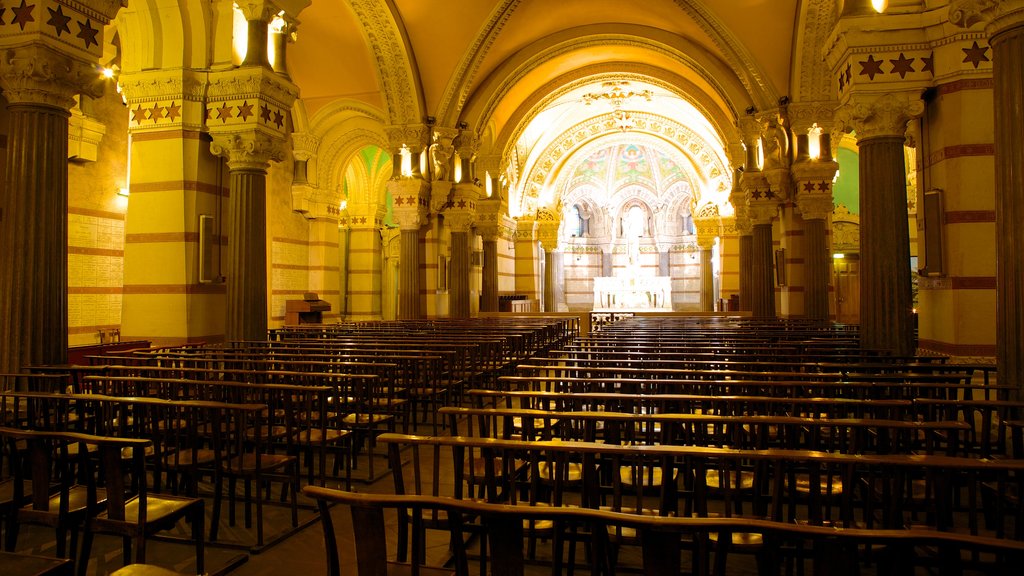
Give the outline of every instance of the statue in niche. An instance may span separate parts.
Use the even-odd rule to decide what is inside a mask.
[[[785,167],[788,155],[789,143],[788,136],[781,120],[775,120],[764,123],[764,134],[762,138],[763,152],[763,170],[773,169]]]
[[[644,235],[646,215],[640,206],[634,204],[624,216],[622,226],[627,248],[628,262],[628,272],[632,274],[636,272],[640,265],[640,237]]]
[[[449,170],[451,154],[448,146],[443,142],[440,134],[434,132],[433,141],[428,150],[429,155],[431,162],[432,171],[431,176],[433,181],[444,181],[449,179]]]

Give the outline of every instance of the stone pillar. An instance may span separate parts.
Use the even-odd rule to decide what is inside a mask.
[[[968,27],[983,23],[992,48],[995,127],[995,199],[997,264],[996,269],[997,308],[996,313],[996,343],[997,369],[1000,380],[1018,385],[1017,398],[1024,397],[1024,340],[1020,336],[1024,328],[1024,263],[1021,256],[1024,251],[1024,229],[1019,225],[1024,219],[1024,174],[1021,170],[1021,160],[1024,156],[1024,136],[1019,128],[1024,124],[1024,109],[1020,106],[1024,99],[1024,0],[976,0],[969,2],[960,0],[951,3],[950,21],[958,25]]]
[[[468,318],[470,314],[470,252],[471,248],[470,237],[471,216],[467,214],[449,214],[445,221],[451,228],[450,294],[450,308],[449,315],[454,318]]]
[[[483,267],[481,309],[482,312],[495,312],[499,311],[498,285],[498,261],[497,236],[484,236],[482,241],[483,247]]]
[[[763,173],[756,171],[744,173],[742,184],[748,199],[748,216],[752,225],[751,262],[751,312],[754,317],[775,317],[775,288],[772,228],[772,222],[778,212],[778,202]]]
[[[530,299],[539,299],[539,264],[537,258],[537,240],[536,236],[537,224],[534,219],[521,219],[517,221],[514,246],[515,252],[515,293]]]
[[[748,311],[752,310],[753,290],[753,234],[752,227],[748,223],[745,229],[745,233],[741,233],[739,237],[739,265],[740,269],[739,290],[739,310]]]
[[[488,198],[481,198],[477,204],[477,212],[474,226],[477,232],[482,238],[482,276],[480,312],[499,312],[500,272],[498,243],[501,238],[507,239],[511,238],[508,229],[509,224],[503,212],[508,208],[497,193]]]
[[[121,6],[114,2],[88,1],[63,7],[82,30],[79,38],[89,38],[85,42],[55,41],[44,16],[38,10],[17,27],[12,20],[0,42],[5,55],[0,62],[0,86],[8,103],[9,127],[4,188],[0,198],[0,332],[0,372],[19,372],[30,365],[66,363],[68,334],[67,302],[68,298],[67,256],[68,120],[77,92],[98,97],[104,89],[104,81],[95,68],[102,53],[104,27]]]
[[[720,233],[720,220],[717,207],[712,205],[702,208],[695,220],[697,232],[697,244],[700,250],[700,301],[701,311],[708,312],[714,311],[716,298],[714,290],[713,250],[715,239]]]
[[[471,132],[463,132],[459,138],[458,158],[460,163],[460,181],[453,186],[450,202],[444,212],[446,222],[451,228],[451,250],[449,315],[454,318],[470,318],[472,306],[470,301],[471,287],[471,273],[470,258],[472,247],[471,227],[477,211],[477,203],[483,194],[475,176],[475,152],[476,142]]]
[[[658,276],[667,277],[671,275],[671,271],[670,263],[671,265],[670,248],[659,249],[658,256]]]
[[[309,220],[309,249],[308,253],[309,271],[308,287],[310,292],[318,293],[319,298],[330,303],[332,310],[323,314],[324,323],[340,320],[341,315],[339,254],[339,227],[336,215],[332,213],[331,217],[320,216]]]
[[[794,165],[792,171],[796,185],[797,194],[796,202],[802,216],[804,227],[803,257],[804,261],[804,314],[807,318],[824,322],[829,319],[829,302],[828,287],[831,275],[831,259],[828,248],[827,229],[833,206],[831,187],[833,177],[838,165],[826,154],[823,160],[800,162]]]
[[[366,320],[381,320],[383,312],[382,292],[383,278],[383,250],[381,232],[383,213],[383,207],[370,204],[356,204],[350,203],[340,222],[346,236],[347,254],[346,282],[344,288],[348,301],[346,311],[349,320],[357,321]]]
[[[429,184],[422,180],[414,178],[400,178],[389,181],[387,185],[394,201],[393,213],[401,231],[399,265],[398,308],[396,316],[400,319],[409,319],[422,318],[424,314],[422,303],[422,287],[423,287],[420,257],[420,231],[426,220],[428,200],[430,192]]]
[[[544,280],[544,312],[558,312],[561,292],[558,282],[558,268],[562,260],[557,257],[558,245],[558,231],[560,223],[560,214],[550,209],[539,209],[537,213],[538,235],[544,250],[545,261]]]
[[[225,336],[226,340],[265,340],[267,336],[268,320],[267,289],[266,178],[270,160],[280,160],[283,156],[282,143],[257,132],[216,136],[210,147],[214,154],[227,157],[230,174],[230,196],[227,221],[228,253],[226,270],[227,286]]]
[[[906,174],[903,149],[907,122],[924,110],[920,100],[886,94],[878,99],[845,105],[840,111],[841,122],[856,131],[860,156],[860,216],[861,344],[863,348],[885,350],[897,355],[912,355],[915,351],[910,273],[909,232],[905,178]]]
[[[734,209],[733,226],[735,230],[737,246],[736,250],[738,281],[737,288],[739,310],[750,311],[752,298],[751,294],[752,258],[752,230],[746,198],[741,186],[742,172],[737,171],[735,175],[734,187],[729,199]]]

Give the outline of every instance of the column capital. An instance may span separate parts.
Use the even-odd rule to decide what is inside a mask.
[[[516,221],[512,219],[502,212],[490,207],[499,203],[488,200],[481,200],[478,205],[478,210],[474,226],[478,234],[482,236],[484,240],[494,240],[505,239],[510,240],[514,238],[517,225]]]
[[[27,45],[8,48],[0,62],[0,83],[9,104],[33,104],[63,109],[67,113],[75,104],[74,96],[80,92],[95,97],[101,96],[108,81],[97,72],[95,63],[63,52],[41,42],[33,42]]]
[[[528,217],[521,217],[515,221],[515,231],[514,236],[516,240],[521,240],[532,241],[537,239],[537,230],[538,226],[535,219]]]
[[[233,69],[210,73],[206,96],[206,124],[211,135],[221,132],[237,132],[241,129],[257,130],[283,138],[287,136],[289,127],[288,116],[292,106],[299,94],[298,87],[279,74],[260,66],[243,66]]]
[[[385,132],[390,150],[400,150],[403,145],[408,147],[412,152],[417,153],[427,147],[430,142],[431,132],[430,127],[424,124],[413,124],[411,125],[392,125],[385,128]]]
[[[425,222],[428,214],[430,190],[430,185],[423,180],[402,178],[397,180],[389,180],[386,184],[387,191],[391,194],[393,201],[393,213],[395,220],[403,230],[418,230]]]
[[[312,0],[241,0],[235,3],[247,21],[258,20],[269,23],[278,13],[284,12],[288,19],[293,22],[301,11],[310,5]]]
[[[838,102],[830,100],[824,101],[800,102],[790,103],[787,108],[788,117],[792,131],[797,134],[805,134],[816,124],[822,127],[831,126]]]
[[[987,35],[992,36],[1002,31],[1024,25],[1024,0],[952,0],[949,6],[949,20],[952,24],[964,28],[970,28],[977,24],[984,24]]]
[[[207,114],[205,101],[208,76],[205,72],[190,70],[149,70],[137,72],[123,73],[117,79],[129,110],[128,130],[134,133],[158,131],[170,128],[197,131],[202,131],[206,124]]]
[[[383,225],[384,211],[383,207],[369,204],[349,204],[346,209],[340,211],[339,220],[340,227],[348,229],[380,229]]]
[[[550,208],[539,208],[536,213],[536,218],[538,233],[538,238],[546,250],[552,250],[557,248],[558,238],[558,232],[561,221],[561,212]]]
[[[286,141],[258,131],[213,134],[213,139],[210,145],[211,154],[227,158],[229,170],[247,170],[266,171],[271,161],[280,161],[284,158],[286,151]]]
[[[877,97],[863,96],[851,98],[848,103],[840,107],[836,114],[836,122],[848,131],[855,131],[859,142],[866,139],[880,137],[905,137],[908,121],[924,113],[924,104],[918,96],[904,93],[889,93]]]
[[[697,243],[701,249],[709,249],[713,246],[715,238],[720,235],[721,223],[720,213],[718,206],[712,203],[708,203],[701,207],[694,216],[694,224],[696,229]]]
[[[452,230],[461,232],[468,231],[475,219],[477,212],[477,203],[481,195],[479,187],[472,183],[459,183],[454,186],[452,197],[444,210],[445,222],[451,226]]]
[[[764,172],[758,171],[744,172],[741,179],[741,185],[743,190],[745,202],[748,207],[757,202],[777,205],[780,199],[776,193],[772,186],[772,182]]]

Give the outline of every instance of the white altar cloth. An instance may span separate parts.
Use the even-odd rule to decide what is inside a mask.
[[[671,292],[671,277],[665,276],[616,276],[612,277],[594,277],[594,311],[611,310],[641,310],[672,311]]]

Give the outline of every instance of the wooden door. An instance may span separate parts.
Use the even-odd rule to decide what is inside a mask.
[[[859,269],[859,259],[848,257],[834,260],[836,311],[836,322],[850,324],[859,324],[860,300]]]

